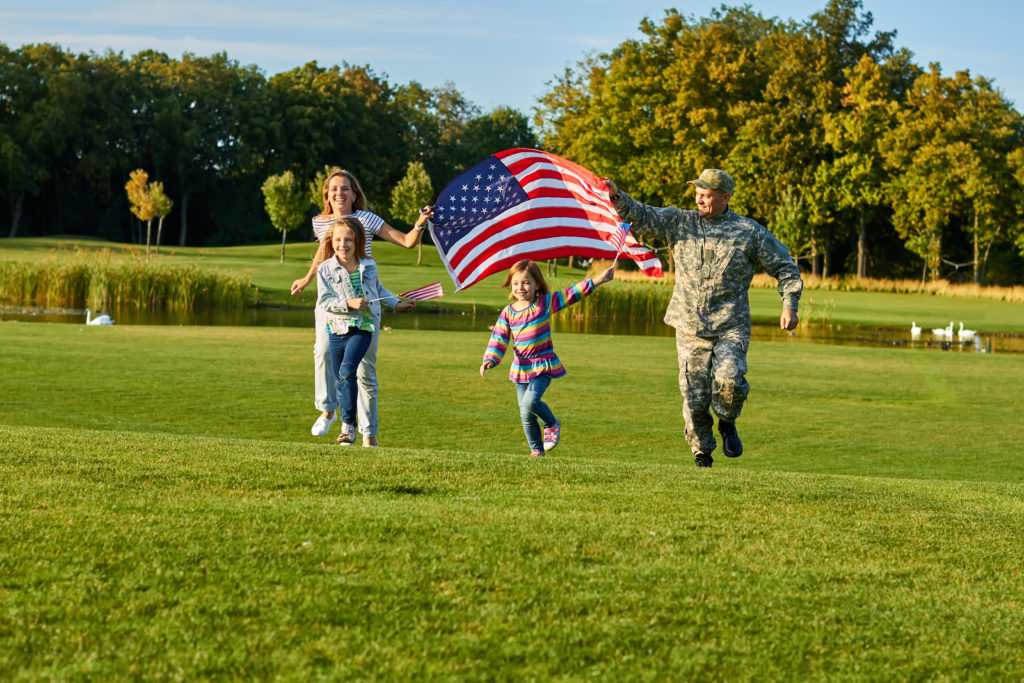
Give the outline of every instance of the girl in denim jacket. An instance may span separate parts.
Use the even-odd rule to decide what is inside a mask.
[[[331,365],[336,382],[342,425],[338,443],[345,446],[353,445],[356,429],[357,369],[370,344],[375,326],[374,319],[379,317],[381,300],[398,311],[414,308],[415,304],[410,301],[401,301],[381,285],[377,273],[376,261],[365,256],[366,237],[361,223],[355,217],[342,217],[332,225],[325,236],[325,261],[317,268],[318,304],[324,311]]]

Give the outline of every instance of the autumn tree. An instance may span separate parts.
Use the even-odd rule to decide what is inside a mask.
[[[125,185],[125,189],[130,205],[130,209],[140,222],[146,223],[146,257],[148,261],[150,257],[151,226],[152,221],[157,215],[156,205],[148,183],[148,173],[140,168],[131,172],[129,180]]]

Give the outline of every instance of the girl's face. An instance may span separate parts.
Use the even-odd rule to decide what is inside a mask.
[[[537,284],[527,271],[514,274],[510,282],[510,289],[512,294],[516,301],[532,303],[535,300],[537,292]]]
[[[342,263],[351,263],[355,261],[355,237],[352,229],[347,226],[342,225],[336,227],[332,234],[332,246],[338,259]]]
[[[336,175],[330,179],[327,190],[328,200],[335,214],[342,215],[347,215],[351,214],[356,195],[349,178],[345,176]]]

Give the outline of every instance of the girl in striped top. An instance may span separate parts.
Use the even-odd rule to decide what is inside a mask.
[[[523,428],[533,457],[543,456],[558,444],[560,436],[560,422],[541,399],[552,379],[564,376],[566,371],[553,349],[550,327],[551,314],[569,306],[592,293],[596,287],[614,278],[614,268],[608,268],[596,278],[586,280],[566,289],[551,294],[537,264],[529,260],[522,260],[512,266],[503,284],[510,289],[511,304],[502,310],[494,327],[479,371],[482,378],[489,369],[498,366],[511,340],[514,354],[509,376],[510,380],[515,383]],[[538,419],[544,426],[542,434]]]

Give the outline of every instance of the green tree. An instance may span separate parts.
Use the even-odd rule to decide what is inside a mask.
[[[54,45],[27,45],[14,52],[0,43],[0,190],[8,197],[11,220],[9,236],[14,237],[20,228],[26,197],[38,195],[44,181],[53,178],[58,159],[66,153],[76,129],[81,123],[80,113],[87,97],[80,75],[74,67],[74,58]],[[62,201],[47,206],[59,218],[66,210]],[[67,178],[59,177],[56,182],[63,183]]]
[[[308,197],[291,171],[286,171],[281,174],[269,176],[262,185],[262,190],[264,197],[264,207],[274,228],[282,232],[281,257],[281,262],[284,262],[287,231],[300,227],[305,220],[308,209],[307,201]]]
[[[467,168],[495,153],[503,150],[517,148],[538,148],[538,141],[530,127],[528,118],[517,110],[507,107],[497,107],[489,113],[472,119],[467,123],[459,146],[460,168]]]
[[[823,124],[825,139],[833,155],[831,160],[821,160],[815,171],[817,183],[831,204],[854,215],[857,228],[857,278],[868,277],[868,244],[867,227],[872,217],[885,207],[883,188],[889,177],[884,164],[884,142],[886,134],[895,126],[900,108],[884,70],[870,55],[864,54],[855,67],[845,69],[847,81],[842,90],[841,110],[824,114]]]
[[[130,204],[130,210],[140,221],[146,223],[146,256],[149,261],[150,254],[151,222],[157,215],[156,205],[148,183],[148,173],[140,168],[131,172],[128,182],[124,185]]]
[[[894,207],[893,220],[894,226],[908,248],[923,259],[926,276],[933,280],[938,279],[942,258],[943,235],[956,209],[959,179],[966,146],[956,141],[952,124],[961,105],[962,90],[959,84],[942,76],[938,64],[932,64],[928,72],[919,77],[908,96],[907,106],[900,112],[898,124],[885,139],[886,167],[891,179],[885,186]]]
[[[479,115],[479,109],[474,105],[450,83],[438,88],[427,89],[415,81],[397,89],[395,103],[405,124],[406,158],[420,159],[435,185],[441,186],[478,159],[467,160],[478,150],[460,150],[469,122]]]
[[[158,218],[158,229],[156,243],[156,251],[159,252],[161,242],[162,226],[165,218],[169,215],[173,208],[174,202],[165,194],[163,182],[153,182],[149,184],[148,191],[153,204],[155,213]]]
[[[393,190],[391,200],[391,212],[392,216],[410,226],[414,225],[419,215],[419,211],[422,207],[431,203],[434,197],[430,177],[422,163],[418,161],[408,163],[406,175],[396,184]],[[417,264],[422,264],[422,240],[418,243]]]
[[[180,245],[186,244],[191,202],[195,194],[217,187],[218,182],[260,172],[271,125],[270,109],[264,96],[265,81],[255,66],[243,67],[223,53],[200,57],[187,53],[177,62],[160,53],[149,51],[134,56],[133,67],[153,80],[155,108],[154,119],[158,124],[161,138],[157,148],[164,175],[173,174],[179,194]]]
[[[336,163],[354,173],[371,201],[382,202],[387,196],[386,190],[400,178],[403,170],[399,160],[406,158],[405,125],[400,116],[394,93],[386,81],[375,76],[368,67],[322,68],[314,61],[302,67],[276,75],[269,80],[269,90],[276,111],[275,118],[277,128],[269,157],[272,168],[293,171],[299,178],[313,177],[327,163]],[[318,190],[315,205],[322,206]]]
[[[323,188],[327,178],[332,168],[331,166],[326,165],[319,171],[318,171],[309,185],[309,198],[314,207],[316,207],[318,213],[322,211],[324,202],[323,197]]]
[[[1013,198],[1014,174],[1009,155],[1024,143],[1024,123],[1021,116],[987,79],[975,78],[965,87],[963,101],[956,120],[956,124],[970,148],[970,153],[964,168],[961,186],[970,212],[966,226],[972,245],[973,282],[982,285],[992,247],[1006,236],[1014,222],[1015,210]]]

